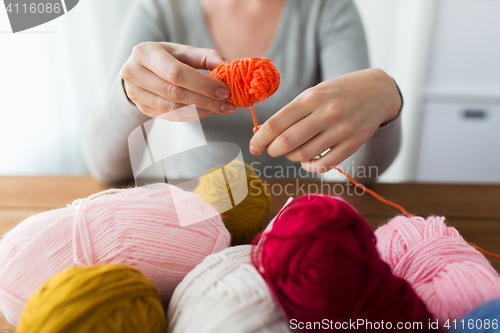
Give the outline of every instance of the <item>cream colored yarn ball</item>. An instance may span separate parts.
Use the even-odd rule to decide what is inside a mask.
[[[183,279],[176,289],[171,299],[167,314],[168,332],[173,333],[189,332],[208,333],[251,333],[281,333],[290,332],[288,321],[277,304],[274,300],[266,283],[251,262],[250,254],[252,246],[248,245],[243,245],[230,248],[209,256]]]

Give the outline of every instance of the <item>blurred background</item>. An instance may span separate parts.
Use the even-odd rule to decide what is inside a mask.
[[[403,146],[397,159],[379,181],[384,182],[418,181],[425,182],[500,183],[500,19],[500,0],[355,0],[363,20],[367,35],[372,67],[382,68],[398,82],[405,98],[405,107],[403,113]],[[68,13],[53,21],[21,33],[12,34],[4,6],[0,10],[0,175],[80,175],[88,173],[81,154],[80,143],[83,127],[91,114],[102,104],[112,77],[119,69],[111,67],[114,46],[129,0],[84,0]]]

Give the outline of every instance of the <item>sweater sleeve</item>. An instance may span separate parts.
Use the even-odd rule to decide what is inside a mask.
[[[364,31],[360,17],[352,0],[344,0],[340,1],[326,1],[319,29],[320,58],[322,81],[351,72],[364,69],[369,67],[368,50]],[[372,182],[388,168],[396,157],[399,151],[401,139],[401,117],[399,113],[396,118],[380,127],[368,141],[360,147],[358,151],[339,165],[341,169],[360,181],[366,183]]]
[[[132,131],[150,118],[145,115],[134,105],[128,99],[124,91],[119,71],[130,55],[134,46],[146,41],[167,41],[164,10],[155,1],[147,0],[135,0],[129,7],[123,22],[113,61],[112,70],[113,80],[105,101],[102,107],[94,113],[85,128],[82,140],[82,148],[84,159],[91,174],[101,182],[112,184],[127,182],[133,180],[132,170],[128,150],[128,136]]]

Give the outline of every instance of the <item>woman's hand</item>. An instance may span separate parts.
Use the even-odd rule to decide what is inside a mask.
[[[390,121],[398,115],[402,101],[394,81],[383,71],[379,69],[366,69],[341,76],[325,81],[305,91],[265,122],[254,135],[250,142],[250,152],[255,155],[261,154],[266,148],[270,156],[275,157],[284,155],[291,161],[302,162],[302,167],[308,172],[326,172],[339,164],[354,153],[373,135],[380,125]],[[331,150],[319,159],[313,159],[329,149]]]
[[[234,113],[237,107],[225,100],[231,95],[226,83],[203,74],[196,69],[211,70],[227,61],[217,50],[203,49],[179,44],[169,43],[144,42],[134,47],[131,55],[120,71],[120,75],[123,79],[125,91],[130,101],[136,105],[143,113],[151,117],[156,117],[160,115],[180,108],[189,105],[195,104],[198,110],[198,114],[201,119],[217,113],[228,114]]]

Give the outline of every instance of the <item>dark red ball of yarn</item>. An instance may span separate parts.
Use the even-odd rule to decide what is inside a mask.
[[[260,237],[264,238],[261,245],[254,247],[252,257],[254,264],[265,280],[283,309],[289,320],[295,319],[299,322],[320,322],[324,319],[331,320],[333,330],[336,322],[342,323],[361,319],[373,322],[392,322],[394,330],[398,322],[422,322],[423,332],[428,329],[428,320],[432,318],[425,306],[406,281],[393,275],[388,267],[380,258],[376,249],[374,233],[361,216],[346,202],[339,198],[316,195],[309,195],[294,200],[278,217],[269,233],[260,236],[253,242],[257,243]],[[364,331],[370,331],[369,327],[360,329]]]

